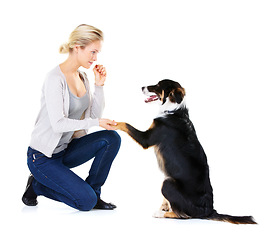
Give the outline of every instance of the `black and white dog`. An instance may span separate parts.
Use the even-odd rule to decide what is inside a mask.
[[[187,219],[195,218],[225,221],[236,224],[257,224],[250,215],[241,217],[219,214],[214,210],[213,203],[213,192],[209,177],[209,169],[206,155],[197,137],[193,124],[189,118],[188,110],[185,104],[185,89],[177,82],[170,80],[162,80],[156,85],[143,87],[141,91],[149,97],[144,101],[148,103],[157,100],[161,101],[160,115],[154,119],[152,125],[148,130],[143,132],[136,129],[127,123],[119,122],[117,128],[127,133],[145,149],[154,146],[155,151],[159,166],[165,175],[165,179],[162,188],[162,193],[165,198],[159,212],[155,213],[155,217]]]

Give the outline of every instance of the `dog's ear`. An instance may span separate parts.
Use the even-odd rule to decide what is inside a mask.
[[[178,88],[173,90],[172,90],[169,95],[171,103],[172,102],[177,102],[179,104],[181,103],[185,95],[185,89],[183,88]]]

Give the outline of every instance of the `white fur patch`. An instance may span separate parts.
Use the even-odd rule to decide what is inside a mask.
[[[153,214],[154,219],[155,218],[164,218],[165,212],[166,211],[159,210],[157,211]]]
[[[148,87],[144,87],[142,90],[143,94],[147,96],[150,96],[154,93],[149,92],[147,88]]]
[[[156,117],[164,117],[166,115],[171,114],[169,113],[177,110],[181,108],[184,108],[186,105],[186,99],[185,95],[181,103],[180,104],[171,102],[169,99],[170,98],[167,98],[165,103],[161,105],[158,116]]]

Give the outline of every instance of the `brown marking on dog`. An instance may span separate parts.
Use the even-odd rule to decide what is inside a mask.
[[[153,129],[155,127],[155,123],[154,120],[148,130]]]
[[[180,88],[174,89],[169,93],[169,97],[168,95],[170,101],[174,103],[175,101],[176,103],[177,96],[178,94],[182,96],[182,99],[185,95],[185,89],[181,87]]]
[[[154,149],[156,156],[159,167],[164,174],[166,174],[165,169],[164,159],[160,151],[159,146],[154,146]]]
[[[171,208],[169,201],[165,198],[164,197],[163,202],[160,208],[161,211],[166,211],[167,212],[172,211]]]
[[[128,133],[128,131],[127,124],[124,122],[117,122],[117,125],[115,127],[116,130],[120,130],[125,132]]]
[[[177,88],[180,89],[181,92],[184,97],[186,95],[186,93],[184,88]]]
[[[164,215],[165,218],[174,218],[178,219],[179,217],[172,211],[168,212],[167,211]]]
[[[164,90],[162,90],[161,99],[162,102],[164,102]]]

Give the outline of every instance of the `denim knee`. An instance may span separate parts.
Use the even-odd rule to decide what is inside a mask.
[[[76,208],[81,211],[89,211],[94,208],[94,207],[97,203],[97,196],[96,194],[92,189],[91,193],[86,193],[88,192],[83,193],[81,197],[76,202]]]
[[[114,145],[120,146],[121,142],[121,138],[119,134],[115,131],[109,130],[111,131],[106,131],[106,138],[109,143],[109,145],[112,144],[116,144]]]

